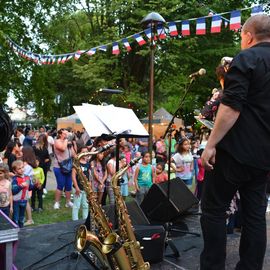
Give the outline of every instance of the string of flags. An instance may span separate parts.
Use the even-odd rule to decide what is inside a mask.
[[[112,54],[116,56],[120,54],[120,45],[122,44],[126,52],[130,52],[132,49],[130,42],[136,41],[140,47],[152,41],[152,37],[155,40],[163,40],[169,37],[181,37],[190,36],[191,34],[190,26],[192,21],[196,21],[196,35],[204,35],[207,33],[206,24],[206,19],[211,19],[211,24],[210,33],[221,33],[222,27],[231,29],[229,30],[238,31],[241,27],[241,11],[251,9],[251,16],[252,16],[264,13],[263,5],[259,5],[251,8],[245,8],[233,11],[216,14],[211,11],[206,17],[194,18],[186,20],[180,20],[167,23],[168,28],[165,28],[164,25],[157,25],[156,33],[152,33],[152,29],[148,28],[140,32],[114,42],[85,50],[79,50],[75,52],[53,55],[35,53],[21,47],[8,37],[6,37],[8,45],[17,55],[29,61],[31,61],[37,64],[44,65],[63,64],[73,59],[77,61],[84,54],[90,56],[95,55],[97,51],[106,52],[111,48]],[[222,16],[226,14],[230,14],[230,20]]]

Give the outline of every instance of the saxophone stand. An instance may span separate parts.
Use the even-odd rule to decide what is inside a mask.
[[[174,120],[179,111],[180,114],[185,99],[191,87],[191,86],[195,79],[196,78],[192,77],[189,84],[188,85],[178,107],[174,113],[174,114],[163,136],[163,138],[168,137],[169,144],[168,147],[169,147],[168,154],[168,172],[167,193],[167,198],[170,203],[170,184],[171,164],[171,160],[172,152],[171,154],[172,137],[172,133],[174,130],[172,127],[173,123],[174,125]],[[177,232],[185,234],[189,234],[194,235],[200,237],[200,234],[195,232],[191,232],[183,230],[181,230],[177,228],[169,221],[167,221],[164,225],[164,226],[166,233],[166,242],[165,240],[166,245],[170,247],[173,252],[172,256],[176,258],[180,258],[180,254],[179,252],[172,240],[172,239],[169,238],[170,232]],[[168,215],[169,217],[169,212]],[[167,255],[170,256],[172,255]]]

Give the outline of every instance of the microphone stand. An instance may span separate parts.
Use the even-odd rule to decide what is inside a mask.
[[[192,85],[195,80],[195,76],[192,76],[190,80],[189,84],[187,84],[184,94],[181,99],[179,104],[178,107],[174,113],[172,118],[168,125],[168,126],[163,136],[164,140],[168,134],[168,139],[169,143],[168,148],[169,146],[168,155],[168,174],[167,191],[167,195],[168,203],[170,203],[170,184],[171,178],[170,180],[171,166],[171,158],[172,152],[171,154],[172,137],[172,133],[174,129],[172,127],[175,118],[177,114],[182,108],[186,97],[191,88]],[[175,245],[172,241],[172,239],[168,238],[169,231],[170,232],[177,232],[194,235],[199,237],[201,235],[198,233],[196,233],[173,228],[173,224],[167,219],[169,221],[165,223],[166,237],[166,244],[172,249],[174,258],[175,257],[180,257],[180,254]]]

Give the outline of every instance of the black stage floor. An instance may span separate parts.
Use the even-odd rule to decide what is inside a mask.
[[[55,224],[24,228],[19,233],[19,242],[15,264],[19,270],[34,270],[38,269],[68,270],[82,270],[86,269],[91,270],[91,266],[81,257],[73,259],[68,256],[74,251],[73,244],[66,245],[74,239],[75,229],[84,221],[71,222],[59,223]],[[181,254],[180,258],[176,259],[171,256],[173,252],[168,246],[165,252],[164,261],[160,263],[151,265],[151,269],[156,270],[170,270],[174,269],[191,270],[199,270],[199,256],[203,246],[203,241],[202,236],[198,237],[190,234],[179,234],[173,233],[172,238],[173,242]],[[239,233],[228,236],[227,251],[227,270],[233,269],[238,259],[238,245],[240,237]],[[200,232],[199,215],[185,215],[178,218],[178,223],[183,230],[187,229],[192,232]],[[265,260],[264,269],[270,269],[270,245],[268,242]],[[268,237],[270,240],[270,216],[267,215],[268,227]],[[34,263],[52,253],[52,255],[36,264]]]

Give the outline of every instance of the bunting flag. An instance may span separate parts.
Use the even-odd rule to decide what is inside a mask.
[[[56,59],[57,58],[53,56],[52,59],[52,63],[50,64],[55,64]]]
[[[190,35],[190,28],[189,21],[183,21],[182,24],[182,36],[186,36]]]
[[[206,27],[205,18],[199,18],[197,19],[196,30],[196,35],[205,35],[206,33]]]
[[[73,58],[74,54],[70,54],[67,58],[67,61],[71,60]]]
[[[113,55],[117,55],[121,53],[120,52],[118,42],[114,42],[113,45],[112,49],[112,53]]]
[[[93,48],[87,51],[86,52],[87,55],[91,56],[95,54],[96,52],[96,48]]]
[[[98,47],[99,50],[105,52],[107,51],[107,46],[105,45],[101,45],[103,46]]]
[[[148,28],[144,30],[144,32],[148,39],[151,40],[152,37],[151,28]]]
[[[206,22],[211,22],[210,33],[217,33],[221,32],[222,27],[230,26],[230,30],[236,31],[241,28],[241,11],[247,10],[251,10],[251,16],[262,14],[264,10],[264,5],[258,5],[258,6],[243,8],[235,11],[225,12],[217,14],[214,11],[210,10],[207,16],[198,18],[168,22],[168,33],[163,25],[157,25],[157,30],[152,32],[151,28],[147,28],[142,32],[136,33],[120,40],[86,50],[78,50],[75,52],[66,53],[57,55],[46,55],[35,53],[23,48],[18,45],[8,37],[6,37],[6,42],[8,45],[17,56],[41,65],[64,64],[73,58],[78,61],[82,54],[93,55],[98,51],[106,52],[109,47],[112,46],[112,54],[116,55],[120,54],[119,44],[121,41],[128,53],[131,49],[131,46],[128,40],[132,38],[141,46],[147,43],[141,34],[145,34],[150,43],[153,36],[153,42],[158,39],[162,40],[169,36],[174,37],[179,36],[180,32],[177,28],[177,23],[181,24],[181,36],[187,36],[191,35],[190,26],[191,23],[193,28],[193,21],[196,21],[196,35],[202,35],[206,34]],[[222,16],[225,14],[230,14],[230,20]]]
[[[212,18],[211,29],[211,33],[217,33],[221,32],[221,26],[222,22],[221,17],[220,15],[214,15]]]
[[[76,52],[74,56],[75,61],[76,60],[80,60],[79,59],[81,56],[85,51],[86,50],[80,50]]]
[[[169,24],[168,22],[170,36],[174,37],[172,36],[178,36],[178,31],[177,30],[176,23],[174,22],[170,22]]]
[[[67,56],[64,56],[61,61],[62,65],[63,64],[67,61]]]
[[[241,28],[241,11],[237,10],[238,11],[233,11],[231,12],[230,23],[230,30],[237,30]]]
[[[129,43],[127,38],[123,38],[125,39],[122,39],[122,43],[123,43],[125,47],[128,52],[131,51],[131,47]]]
[[[263,14],[263,6],[259,5],[261,6],[256,6],[252,8],[251,12],[251,16],[260,15],[258,14]]]
[[[142,38],[140,34],[134,34],[133,37],[138,43],[141,47],[143,45],[146,44],[146,41]]]
[[[157,33],[158,37],[160,40],[165,39],[166,39],[166,35],[164,27],[162,25],[158,25],[157,28]]]

